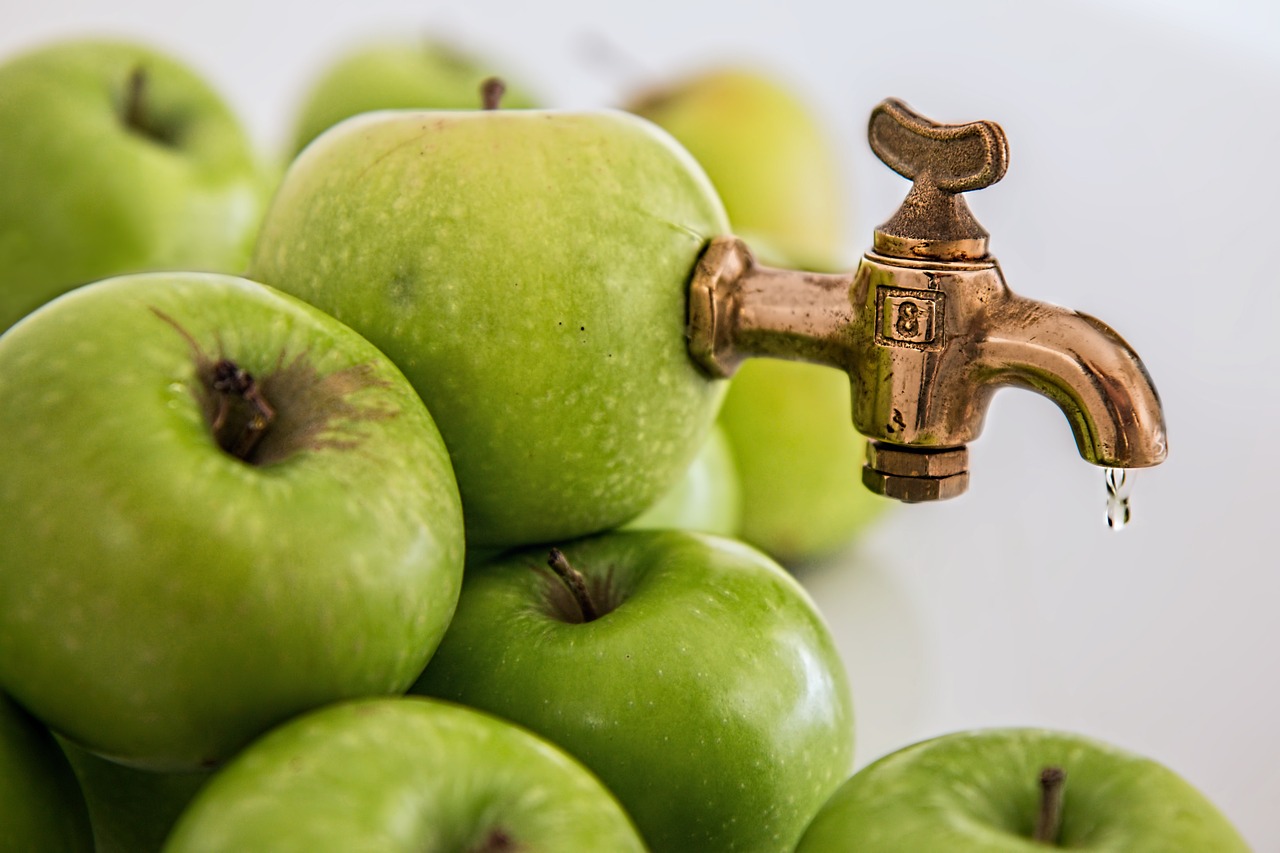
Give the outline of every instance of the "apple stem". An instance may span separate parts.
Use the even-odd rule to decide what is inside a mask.
[[[1056,845],[1061,830],[1064,789],[1066,774],[1062,767],[1050,766],[1043,769],[1040,774],[1041,802],[1033,839],[1044,844]]]
[[[139,65],[134,67],[130,73],[126,86],[126,93],[123,117],[126,126],[135,131],[150,136],[150,130],[147,121],[147,100],[148,78],[146,70],[143,66]]]
[[[263,394],[260,386],[251,375],[229,359],[221,359],[213,365],[212,390],[219,395],[219,407],[211,426],[220,447],[240,459],[247,461],[268,427],[275,421],[276,413]],[[242,399],[249,409],[249,415],[236,434],[228,436],[230,406],[235,398]]]
[[[504,81],[497,77],[489,77],[482,82],[481,87],[482,105],[484,110],[490,111],[499,109],[503,95],[505,94],[506,88]]]
[[[591,622],[598,618],[599,613],[589,594],[584,577],[568,561],[563,553],[557,548],[552,548],[549,553],[547,562],[549,566],[563,582],[571,593],[580,611],[583,622]]]

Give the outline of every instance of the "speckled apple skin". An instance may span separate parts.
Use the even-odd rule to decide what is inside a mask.
[[[596,778],[560,750],[521,729],[477,711],[419,697],[361,700],[327,707],[281,726],[250,746],[201,790],[164,847],[165,853],[236,853],[257,850],[279,853],[454,853],[458,851],[527,851],[541,853],[643,853],[644,847],[625,812]]]
[[[412,690],[494,712],[554,741],[596,772],[632,816],[651,850],[672,853],[719,851],[791,853],[808,822],[851,770],[854,717],[845,673],[825,622],[799,584],[775,563],[751,547],[719,537],[676,531],[613,532],[561,546],[569,562],[585,576],[589,588],[613,586],[617,608],[586,624],[556,618],[546,604],[558,581],[545,568],[547,552],[533,549],[468,568],[457,613],[437,653]]]
[[[0,338],[0,436],[0,687],[52,728],[88,749],[134,765],[177,770],[222,761],[263,730],[304,710],[346,697],[404,692],[418,675],[442,635],[456,604],[463,563],[461,507],[443,444],[424,407],[402,375],[369,343],[310,306],[251,281],[212,274],[155,274],[107,280],[69,293],[23,319]],[[211,358],[228,357],[253,375],[278,412],[261,444],[264,451],[293,424],[324,424],[303,449],[269,465],[249,465],[217,447],[204,405],[193,341]],[[347,378],[344,410],[311,404],[339,375]],[[301,357],[314,368],[316,383],[287,383],[274,378]]]
[[[1199,791],[1161,764],[1084,736],[1041,729],[1013,728],[953,733],[909,746],[871,764],[849,779],[822,809],[800,843],[796,853],[898,853],[902,851],[953,851],[957,853],[1037,853],[1059,849],[1110,853],[1248,853],[1249,847],[1225,818]],[[1066,770],[1061,831],[1055,846],[1032,841],[1040,800],[1039,775],[1049,765]]]
[[[469,546],[496,548],[579,536],[623,523],[643,510],[678,479],[704,441],[725,387],[702,374],[688,355],[685,334],[687,285],[706,242],[728,230],[722,206],[699,166],[662,131],[637,117],[616,113],[500,112],[379,113],[346,121],[311,144],[291,168],[267,215],[252,267],[255,278],[297,295],[353,326],[392,358],[425,400],[449,447],[463,500]]]

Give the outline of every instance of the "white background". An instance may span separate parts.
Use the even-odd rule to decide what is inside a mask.
[[[938,121],[993,119],[1004,125],[1013,154],[1007,178],[970,201],[1015,292],[1096,314],[1118,329],[1143,356],[1165,401],[1171,448],[1169,463],[1137,478],[1134,525],[1117,535],[1103,521],[1103,473],[1079,460],[1066,421],[1052,404],[1027,392],[1001,391],[971,455],[971,491],[954,502],[898,509],[854,550],[805,577],[836,632],[853,681],[859,712],[859,765],[918,738],[960,728],[1007,724],[1048,725],[1087,733],[1160,759],[1210,795],[1260,851],[1280,850],[1279,560],[1276,545],[1280,456],[1271,435],[1280,416],[1280,311],[1273,256],[1280,254],[1280,8],[1261,0],[1016,3],[1011,0],[899,3],[648,0],[619,6],[581,0],[433,3],[238,0],[180,3],[157,0],[0,0],[0,49],[6,53],[55,36],[102,32],[150,38],[203,70],[239,110],[266,151],[280,147],[310,77],[356,36],[416,32],[451,35],[492,55],[555,106],[615,105],[630,89],[724,60],[764,65],[806,91],[847,153],[847,184],[859,227],[848,235],[851,260],[870,242],[871,228],[893,212],[908,186],[873,159],[863,137],[868,110],[883,97],[897,95]],[[603,66],[586,45],[604,39],[619,55]]]

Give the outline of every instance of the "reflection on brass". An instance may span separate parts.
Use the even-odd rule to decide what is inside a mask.
[[[711,375],[729,377],[745,358],[762,356],[802,360],[838,367],[851,377],[853,425],[871,440],[863,481],[876,492],[905,501],[937,500],[961,494],[968,484],[966,444],[978,436],[992,392],[1005,384],[1029,388],[1051,398],[1065,413],[1081,456],[1095,465],[1119,468],[1149,467],[1166,457],[1165,425],[1159,397],[1138,355],[1109,326],[1090,316],[1017,296],[1010,291],[995,259],[987,253],[987,235],[958,194],[992,184],[1004,175],[1008,156],[1004,134],[995,123],[942,126],[921,117],[896,100],[887,100],[873,111],[868,131],[873,149],[882,160],[915,183],[901,209],[875,232],[873,247],[852,274],[831,275],[775,269],[757,264],[746,244],[734,237],[718,238],[705,251],[690,287],[688,335],[691,354]]]

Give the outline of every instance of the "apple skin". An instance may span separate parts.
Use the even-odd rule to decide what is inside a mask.
[[[739,481],[734,459],[722,429],[717,426],[713,428],[702,448],[676,485],[640,515],[625,525],[623,529],[679,529],[709,533],[729,537],[737,536],[741,528],[742,504]]]
[[[34,312],[0,337],[0,431],[5,437],[0,476],[0,686],[59,734],[98,754],[135,766],[175,771],[213,765],[280,720],[340,698],[402,692],[414,681],[442,635],[456,603],[463,560],[461,508],[444,446],[425,408],[396,368],[363,339],[308,305],[248,280],[210,274],[161,273],[117,278],[79,289]],[[278,413],[249,464],[219,448],[210,425],[216,403],[208,387],[209,360],[226,357],[254,376]]]
[[[0,67],[0,332],[46,301],[77,286],[118,274],[157,270],[195,270],[239,274],[245,269],[268,194],[268,178],[236,116],[205,82],[178,61],[142,45],[108,41],[64,41],[15,57]],[[147,72],[146,99],[151,123],[172,137],[162,142],[126,127],[122,109],[130,74],[139,67]]]
[[[165,848],[166,853],[204,853],[270,850],[279,853],[431,853],[531,851],[573,853],[592,850],[641,853],[644,848],[625,812],[596,778],[560,750],[525,731],[478,711],[419,697],[359,700],[327,707],[285,724],[251,745],[215,776],[180,820]]]
[[[400,39],[371,42],[354,48],[328,67],[314,83],[304,99],[293,138],[292,151],[295,155],[325,130],[354,115],[387,109],[478,109],[482,106],[480,88],[484,80],[498,76],[508,85],[502,99],[502,108],[531,108],[537,105],[530,95],[510,85],[510,77],[499,72],[491,62],[442,40],[428,39],[413,41]]]
[[[565,620],[573,612],[560,581],[546,567],[547,551],[532,549],[468,569],[458,610],[443,642],[412,691],[457,701],[507,718],[560,745],[598,775],[630,813],[651,849],[665,851],[791,851],[813,814],[850,772],[853,718],[846,676],[825,623],[796,580],[758,551],[728,539],[678,531],[620,531],[567,544],[561,550],[599,600],[616,605],[601,617],[586,623]]]
[[[0,695],[0,851],[39,851],[43,853],[94,853],[94,842],[84,801],[71,769],[49,732],[4,695]]]
[[[741,537],[789,567],[796,568],[839,551],[865,530],[892,502],[869,491],[860,481],[866,441],[852,426],[849,380],[843,372],[821,365],[755,358],[742,365],[732,379],[717,421],[732,448],[742,493]]]
[[[213,775],[212,771],[176,773],[160,773],[128,767],[95,755],[62,738],[59,743],[76,776],[87,807],[92,828],[95,853],[155,853],[161,849],[175,822],[197,792]]]
[[[401,367],[430,409],[449,449],[463,499],[468,545],[492,549],[566,539],[614,527],[636,516],[676,483],[707,437],[726,384],[707,377],[688,355],[685,332],[688,281],[709,238],[727,231],[722,206],[697,164],[658,127],[622,112],[385,112],[356,117],[323,134],[293,163],[267,214],[252,266],[253,277],[313,303],[367,337]]]
[[[749,68],[714,68],[679,81],[642,92],[625,107],[666,129],[696,158],[718,190],[735,232],[751,245],[767,243],[778,253],[807,268],[843,258],[847,224],[840,165],[827,133],[813,112],[794,91],[770,75]]]
[[[814,819],[796,853],[894,853],[905,850],[944,850],[956,853],[1026,853],[1062,848],[1103,853],[1247,853],[1249,848],[1223,816],[1200,792],[1159,763],[1082,736],[1040,729],[995,729],[956,733],[915,744],[872,763],[848,780]],[[1047,846],[1032,839],[1040,804],[1039,774],[1050,765],[1066,770],[1059,844]]]

